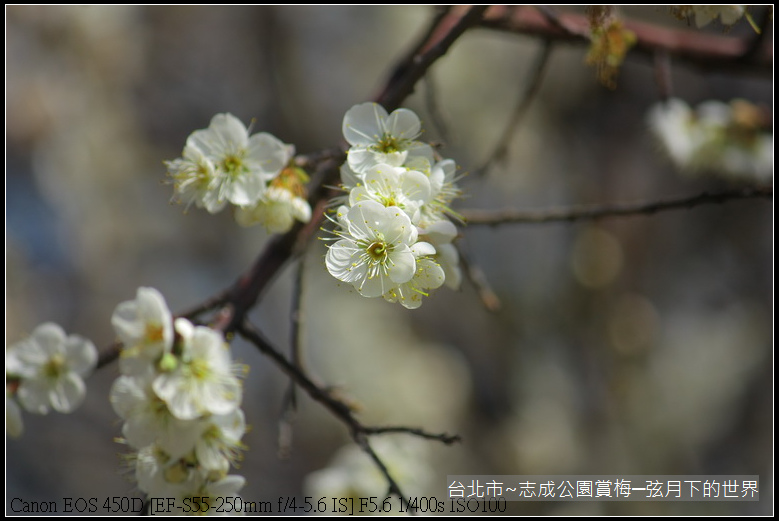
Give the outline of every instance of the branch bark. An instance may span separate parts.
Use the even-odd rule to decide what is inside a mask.
[[[623,18],[624,27],[636,33],[637,43],[628,56],[637,53],[650,58],[660,50],[679,60],[706,70],[750,73],[768,76],[773,74],[773,53],[772,40],[757,36],[751,39],[729,36],[720,36],[689,29],[676,29]],[[537,36],[556,41],[589,45],[589,23],[586,16],[572,13],[552,13],[531,7],[491,6],[483,16],[481,27],[522,35]],[[760,44],[755,48],[755,42]]]
[[[559,222],[571,222],[606,218],[653,214],[662,211],[678,209],[687,209],[706,204],[722,204],[730,201],[746,199],[773,199],[773,187],[762,187],[760,188],[748,188],[715,193],[704,193],[692,196],[645,202],[606,204],[602,205],[586,205],[557,209],[533,211],[522,211],[514,209],[505,209],[496,211],[480,210],[464,210],[460,212],[469,226],[484,225],[494,226],[508,224],[537,224]]]

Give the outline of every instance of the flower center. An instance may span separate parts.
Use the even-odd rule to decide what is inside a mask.
[[[387,255],[387,246],[385,242],[379,240],[374,242],[367,248],[367,252],[371,258],[375,261],[382,261]]]
[[[222,167],[227,174],[234,177],[238,176],[242,172],[243,168],[243,163],[242,158],[236,155],[227,155],[222,162]]]
[[[50,359],[45,365],[43,369],[44,372],[47,377],[55,379],[65,372],[65,357],[61,354],[56,354],[50,358]]]
[[[151,343],[162,342],[164,338],[164,329],[162,325],[158,324],[148,323],[145,328],[145,339],[147,343]]]
[[[377,146],[375,147],[378,151],[386,154],[391,153],[398,152],[402,149],[401,145],[395,137],[388,133],[385,133],[379,141]]]
[[[194,378],[198,380],[205,380],[209,374],[209,366],[207,360],[196,359],[191,362],[190,367],[191,373]]]
[[[403,207],[396,199],[394,193],[387,195],[380,195],[380,199],[382,204],[386,207],[394,206]]]

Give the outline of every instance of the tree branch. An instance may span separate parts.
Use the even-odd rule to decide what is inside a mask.
[[[706,204],[720,204],[734,200],[747,199],[773,199],[773,187],[758,187],[712,193],[705,192],[699,195],[648,202],[622,203],[599,205],[585,205],[559,209],[532,211],[520,211],[513,209],[507,209],[495,211],[481,210],[464,210],[460,212],[469,226],[480,225],[525,224],[535,224],[557,222],[570,222],[605,218],[652,214],[662,211],[678,209],[687,209]]]
[[[691,29],[674,29],[639,21],[623,19],[624,27],[637,35],[637,43],[628,56],[635,52],[651,58],[658,51],[663,51],[681,61],[709,70],[752,73],[763,75],[771,75],[773,71],[773,47],[769,41],[755,49],[755,39],[715,35]],[[572,13],[552,13],[528,7],[491,6],[483,16],[481,27],[518,34],[543,37],[550,40],[589,45],[589,22],[585,16]]]
[[[445,15],[437,17],[426,34],[427,38],[422,41],[395,67],[394,72],[380,94],[375,97],[375,101],[391,111],[398,107],[406,97],[412,93],[416,84],[426,73],[433,63],[445,54],[451,46],[466,30],[479,24],[483,14],[489,6],[472,6],[463,14],[460,9],[450,9],[446,11]]]

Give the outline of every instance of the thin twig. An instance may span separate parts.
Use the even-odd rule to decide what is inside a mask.
[[[421,429],[398,426],[387,426],[385,427],[364,427],[363,430],[367,435],[388,434],[394,434],[401,433],[410,434],[421,438],[438,441],[447,445],[457,443],[463,441],[459,435],[450,435],[445,433],[435,434],[429,433]]]
[[[441,139],[446,143],[451,144],[451,140],[449,131],[438,104],[436,84],[431,72],[427,73],[424,78],[425,86],[425,98],[426,106],[431,118],[434,127],[437,131]]]
[[[209,311],[211,311],[217,308],[226,302],[228,295],[227,291],[223,291],[188,309],[184,310],[176,315],[179,317],[186,318],[192,320],[196,318],[200,315]]]
[[[461,246],[462,245],[456,245],[458,251],[461,263],[466,276],[476,290],[482,303],[488,311],[497,312],[501,307],[500,299],[492,288],[486,276],[481,268],[477,265],[471,262],[468,255],[466,255]]]
[[[524,118],[535,97],[541,84],[551,52],[552,46],[550,40],[544,40],[538,55],[531,69],[530,79],[526,85],[524,92],[522,94],[509,122],[502,134],[500,139],[495,148],[486,161],[477,171],[478,175],[485,175],[496,161],[502,160],[506,155],[511,140],[519,125]]]
[[[100,369],[108,365],[118,359],[123,345],[122,343],[117,341],[112,344],[100,352],[98,358],[96,369]]]
[[[406,511],[410,511],[409,506],[409,497],[404,494],[397,483],[391,475],[388,469],[381,458],[376,453],[370,445],[366,433],[360,433],[356,436],[352,436],[355,442],[373,461],[388,482],[388,492],[387,497],[394,494],[399,497],[402,506]]]
[[[296,271],[292,295],[290,347],[290,357],[292,364],[303,371],[300,354],[301,350],[301,329],[303,321],[302,299],[303,285],[303,276],[305,265],[305,255],[300,258]],[[297,397],[295,381],[291,379],[283,400],[281,417],[279,421],[279,428],[278,449],[281,457],[288,457],[291,452],[291,448],[293,431],[292,427],[296,417],[297,409]]]
[[[483,210],[462,210],[461,213],[469,226],[480,225],[525,224],[533,224],[559,222],[570,222],[605,218],[652,214],[662,211],[678,209],[687,209],[706,204],[719,204],[742,199],[773,199],[773,187],[761,187],[759,188],[748,188],[715,193],[704,193],[692,196],[645,202],[607,204],[603,205],[586,205],[557,209],[533,211],[521,211],[513,209],[507,209],[495,211]]]
[[[282,371],[286,374],[314,400],[321,404],[347,426],[351,437],[374,461],[383,473],[389,484],[391,492],[396,494],[405,502],[404,496],[400,488],[389,473],[386,467],[367,442],[367,435],[392,432],[404,433],[449,444],[459,441],[459,437],[442,434],[432,434],[420,429],[408,427],[371,427],[362,425],[354,416],[350,407],[342,401],[336,398],[324,388],[314,383],[304,371],[286,359],[258,329],[246,319],[235,331],[253,344],[264,354],[270,357]]]

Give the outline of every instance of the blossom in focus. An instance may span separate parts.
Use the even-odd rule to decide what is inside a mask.
[[[449,206],[461,193],[456,184],[456,163],[450,159],[439,159],[429,145],[416,141],[421,132],[421,124],[418,117],[409,109],[399,109],[390,114],[377,103],[364,103],[353,107],[345,114],[342,127],[345,139],[351,146],[340,170],[342,194],[330,201],[337,210],[331,220],[336,226],[334,233],[336,242],[330,246],[326,255],[326,267],[332,276],[350,284],[362,295],[368,297],[383,296],[386,301],[399,303],[409,309],[417,308],[430,291],[444,284],[457,289],[460,282],[459,255],[451,242],[458,234],[449,217],[459,218]]]
[[[92,342],[76,335],[67,336],[60,326],[53,323],[44,323],[36,328],[28,339],[11,346],[7,355],[7,372],[20,379],[16,394],[20,403],[27,411],[39,414],[47,414],[50,408],[62,413],[72,412],[82,403],[86,393],[86,389],[83,379],[93,371],[97,362],[97,351]]]
[[[403,210],[409,217],[413,223],[417,223],[421,216],[420,209],[431,199],[431,187],[429,178],[420,172],[383,164],[379,164],[369,168],[362,176],[363,182],[350,191],[348,203],[352,206],[360,201],[371,200],[377,201],[386,207],[394,206]]]
[[[421,134],[421,122],[414,112],[407,109],[398,109],[389,115],[383,107],[375,103],[365,103],[352,107],[345,115],[342,126],[344,137],[351,147],[348,153],[348,164],[354,171],[361,172],[374,165],[380,163],[398,167],[405,163],[409,155],[430,157],[432,160],[432,149],[426,144],[415,140]]]
[[[411,247],[416,243],[417,231],[406,214],[398,207],[386,207],[373,200],[360,201],[349,209],[343,219],[347,229],[337,232],[339,240],[329,248],[326,257],[326,265],[331,275],[338,279],[351,284],[362,295],[368,297],[377,297],[382,295],[393,286],[407,282],[413,277],[416,270],[416,260]]]
[[[235,218],[241,226],[261,224],[270,232],[279,233],[288,231],[296,221],[307,222],[311,219],[311,210],[306,199],[305,185],[309,180],[307,174],[292,161],[296,150],[268,133],[262,132],[251,135],[242,122],[230,114],[218,114],[212,118],[209,128],[194,131],[188,138],[181,158],[166,162],[169,174],[173,179],[175,199],[189,206],[193,204],[212,213],[217,213],[230,203],[236,207]]]

